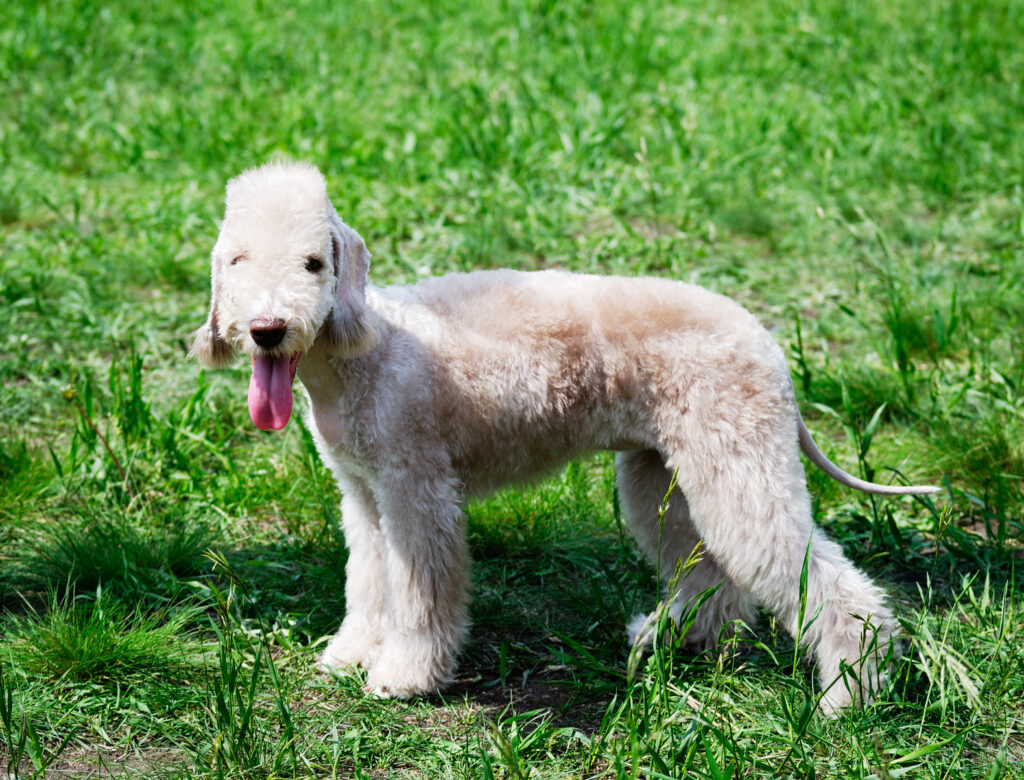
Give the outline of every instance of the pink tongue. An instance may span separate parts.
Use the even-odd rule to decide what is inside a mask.
[[[251,417],[255,425],[262,430],[280,430],[287,424],[291,416],[293,401],[291,387],[293,376],[290,369],[291,358],[286,355],[277,358],[257,357],[253,361],[253,370],[248,393],[248,405]]]

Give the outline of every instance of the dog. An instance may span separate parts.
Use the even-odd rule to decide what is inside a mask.
[[[462,507],[467,498],[539,478],[574,457],[596,450],[616,450],[617,484],[625,518],[643,553],[666,575],[673,618],[705,596],[685,640],[699,647],[713,646],[735,621],[753,622],[760,604],[814,652],[823,691],[821,706],[826,712],[871,698],[882,659],[895,649],[897,624],[880,591],[814,526],[800,450],[835,479],[856,489],[885,494],[924,494],[938,488],[868,484],[835,467],[816,447],[800,416],[784,354],[760,323],[737,303],[697,286],[661,279],[587,276],[552,270],[531,273],[497,270],[442,276],[405,287],[376,288],[367,282],[370,255],[362,238],[338,218],[320,171],[302,163],[271,163],[239,175],[226,185],[226,212],[212,254],[212,295],[208,319],[195,335],[191,352],[205,367],[223,367],[242,351],[253,363],[247,402],[252,420],[261,429],[281,429],[292,415],[292,383],[297,373],[309,398],[309,430],[342,491],[342,527],[349,552],[345,590],[347,613],[320,660],[328,668],[365,667],[368,688],[385,697],[407,697],[435,692],[451,680],[468,625],[469,560]],[[686,579],[670,577],[699,543],[704,553]],[[633,621],[630,641],[650,637],[657,614]]]

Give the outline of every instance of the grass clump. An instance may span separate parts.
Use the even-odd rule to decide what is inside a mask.
[[[143,613],[140,608],[113,597],[98,587],[90,598],[59,598],[51,592],[45,612],[32,618],[13,619],[10,626],[11,654],[19,668],[50,681],[71,685],[87,682],[110,686],[121,685],[155,675],[179,673],[195,664],[196,645],[181,636],[196,616],[189,611]]]
[[[41,589],[71,585],[82,591],[95,590],[105,584],[113,584],[122,592],[136,597],[170,595],[180,587],[180,580],[203,575],[205,569],[202,556],[216,537],[215,531],[207,525],[176,516],[162,525],[142,524],[136,518],[96,513],[94,509],[84,509],[81,518],[67,523],[51,523],[44,526],[38,539],[20,556],[19,574],[28,587]]]

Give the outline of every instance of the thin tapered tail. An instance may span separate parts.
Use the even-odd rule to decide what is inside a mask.
[[[816,444],[798,411],[797,417],[800,447],[812,463],[833,479],[846,486],[867,493],[883,495],[920,495],[935,494],[941,492],[941,488],[933,486],[919,486],[883,485],[862,480],[844,471],[826,457]]]

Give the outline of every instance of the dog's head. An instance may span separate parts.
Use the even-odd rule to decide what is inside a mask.
[[[289,421],[292,405],[291,386],[300,357],[320,338],[327,338],[335,351],[352,356],[371,347],[375,339],[372,317],[366,312],[364,295],[370,256],[361,237],[341,221],[328,199],[324,177],[313,166],[290,163],[271,163],[244,173],[228,183],[225,215],[212,255],[212,297],[208,320],[195,334],[191,354],[208,367],[226,366],[239,350],[252,357],[253,372],[249,390],[249,410],[255,424],[262,429],[280,429]]]

